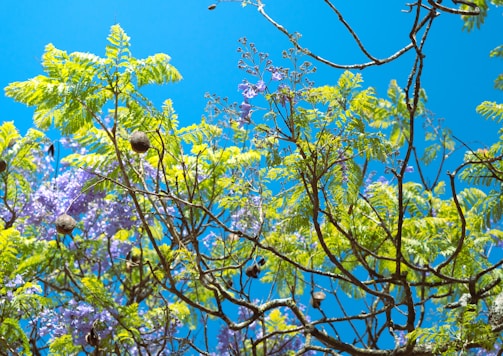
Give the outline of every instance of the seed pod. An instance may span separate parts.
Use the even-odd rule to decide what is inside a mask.
[[[225,286],[230,289],[231,288],[233,287],[233,281],[230,279],[224,279]]]
[[[131,272],[132,268],[137,267],[140,265],[141,256],[139,254],[135,253],[132,252],[134,251],[131,251],[127,254],[126,259],[126,270],[127,272]]]
[[[239,241],[240,238],[239,235],[238,235],[234,233],[230,233],[228,236],[228,240],[232,243]]]
[[[7,166],[7,164],[5,160],[1,159],[0,160],[0,173],[4,172],[6,170]]]
[[[260,268],[257,264],[253,264],[253,265],[246,268],[245,273],[248,277],[254,278],[258,278],[258,274],[260,273]]]
[[[51,156],[52,157],[54,157],[55,153],[55,147],[53,143],[52,142],[47,150],[47,154]]]
[[[150,141],[148,137],[145,132],[139,131],[135,131],[130,137],[130,143],[133,150],[134,151],[138,153],[145,153],[150,147]]]
[[[98,334],[94,328],[94,325],[86,336],[86,341],[89,345],[94,346],[98,346],[100,341],[100,338]]]
[[[494,327],[499,326],[503,324],[503,292],[502,292],[495,298],[492,305],[489,310],[488,320],[490,325]]]
[[[310,302],[313,307],[314,308],[319,309],[321,305],[321,302],[326,298],[326,294],[322,291],[316,291],[318,292],[313,292],[311,298]]]
[[[208,6],[208,10],[210,10],[210,11],[215,9],[217,5],[216,4],[212,4]]]
[[[58,217],[55,223],[57,232],[63,234],[67,235],[71,234],[77,223],[74,218],[67,214],[63,214],[59,216]]]

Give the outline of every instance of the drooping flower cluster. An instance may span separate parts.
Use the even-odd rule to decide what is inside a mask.
[[[88,238],[95,238],[103,234],[111,236],[121,229],[129,229],[138,223],[135,217],[134,209],[125,195],[107,196],[106,192],[92,188],[85,189],[85,184],[95,177],[90,173],[82,169],[67,169],[56,178],[41,185],[34,191],[30,200],[20,216],[22,223],[19,227],[21,231],[36,227],[39,238],[44,239],[53,239],[55,234],[54,222],[59,215],[66,213],[82,222],[79,226]]]
[[[218,343],[216,349],[217,353],[212,353],[212,355],[222,355],[227,356],[240,353],[240,351],[246,350],[246,339],[258,340],[264,336],[264,332],[267,332],[267,327],[263,327],[270,322],[270,315],[267,313],[262,324],[257,320],[251,323],[246,329],[240,330],[232,330],[226,325],[222,326],[217,337]],[[267,338],[268,352],[272,355],[281,355],[288,354],[289,351],[300,351],[304,346],[304,342],[302,338],[298,333],[293,336],[287,334],[272,336]],[[280,309],[284,317],[285,325],[293,326],[298,325],[298,321],[289,310],[284,310]],[[238,307],[238,322],[242,322],[250,318],[252,314],[250,310],[243,306]],[[315,355],[315,351],[308,351],[303,355]],[[305,309],[305,305],[300,305],[301,310]],[[253,302],[258,305],[258,300]]]
[[[254,196],[249,199],[249,203],[246,207],[242,207],[238,209],[231,215],[231,224],[230,228],[234,230],[238,230],[246,233],[252,236],[256,236],[260,231],[261,225],[260,221],[260,217],[262,206],[262,200],[260,196]]]
[[[246,80],[239,84],[238,85],[238,89],[242,94],[243,100],[239,106],[240,110],[240,115],[241,123],[249,122],[251,114],[252,104],[251,106],[250,100],[254,98],[258,95],[263,93],[267,90],[267,86],[263,79],[259,79],[254,85]],[[281,81],[283,78],[283,74],[281,73],[281,69],[271,65],[266,68],[267,71],[271,72],[271,81]]]
[[[78,301],[71,299],[66,306],[55,309],[46,309],[32,322],[39,325],[39,332],[42,337],[47,337],[52,340],[67,334],[71,335],[75,345],[87,346],[86,336],[93,327],[100,338],[104,338],[112,334],[117,322],[110,312],[106,310],[98,310],[93,306],[83,301]]]

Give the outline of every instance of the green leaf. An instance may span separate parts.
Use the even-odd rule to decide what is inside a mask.
[[[51,342],[50,347],[50,355],[60,356],[77,355],[81,349],[81,347],[73,344],[73,340],[71,334],[66,334],[56,338]]]
[[[494,102],[485,101],[479,105],[476,109],[478,113],[482,115],[484,118],[496,121],[497,123],[501,123],[503,119],[503,104],[499,104]]]
[[[84,277],[81,281],[83,286],[82,290],[84,294],[89,298],[90,302],[94,304],[99,305],[104,308],[105,308],[113,304],[112,299],[109,294],[102,282],[102,281],[92,275],[91,277]]]
[[[24,355],[32,355],[30,348],[29,341],[27,336],[23,331],[18,321],[12,318],[6,317],[8,318],[1,319],[0,326],[0,347],[2,347],[7,355],[11,353],[6,351],[15,351],[19,352]]]
[[[109,37],[108,35],[107,39],[109,43],[106,47],[106,57],[111,60],[117,65],[128,61],[131,55],[129,48],[130,44],[129,42],[130,38],[121,27],[119,24],[111,26]]]
[[[479,15],[463,15],[462,18],[464,22],[463,29],[468,31],[472,31],[476,27],[478,30],[484,22],[487,16],[488,6],[487,0],[472,0],[468,3],[476,5],[479,11]],[[466,3],[464,3],[460,6],[460,10],[472,12],[476,10],[471,6]]]
[[[161,84],[159,85],[180,81],[182,77],[178,70],[169,63],[171,58],[167,54],[159,53],[142,60],[136,60],[133,62],[130,70],[136,75],[138,88],[148,84]]]

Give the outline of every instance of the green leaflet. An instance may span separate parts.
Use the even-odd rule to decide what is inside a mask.
[[[6,318],[0,321],[0,348],[5,352],[9,354],[12,353],[14,354],[21,353],[24,355],[32,355],[30,348],[29,341],[27,336],[23,331],[18,321],[12,318]]]
[[[165,54],[157,54],[144,59],[136,59],[131,56],[129,38],[119,25],[114,25],[111,29],[106,48],[106,58],[101,58],[93,54],[76,52],[70,54],[56,48],[51,44],[46,46],[42,62],[46,75],[40,75],[24,82],[14,82],[5,88],[6,95],[29,106],[35,106],[34,119],[36,126],[46,131],[52,124],[61,131],[63,135],[72,134],[89,125],[96,119],[101,120],[105,106],[115,99],[119,99],[130,103],[129,107],[143,107],[143,105],[133,105],[142,97],[136,89],[148,84],[164,84],[181,80],[181,75],[170,63],[170,57]]]
[[[484,117],[484,118],[496,121],[497,123],[501,123],[503,119],[503,104],[501,104],[494,102],[485,101],[478,106],[477,107],[476,111]]]
[[[114,303],[109,294],[102,282],[98,278],[94,276],[89,277],[85,277],[81,279],[82,285],[82,291],[87,297],[91,302],[104,308],[106,308]]]
[[[73,339],[71,334],[65,334],[53,340],[50,346],[50,351],[51,355],[59,356],[76,355],[81,349],[81,347],[73,344]]]

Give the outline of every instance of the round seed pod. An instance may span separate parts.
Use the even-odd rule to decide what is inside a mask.
[[[322,291],[319,291],[312,293],[311,300],[311,304],[314,308],[318,309],[319,307],[320,309],[321,303],[326,297],[326,294]]]
[[[489,310],[488,320],[490,325],[494,327],[503,325],[503,292],[502,292],[495,298],[492,305]]]
[[[77,223],[74,218],[67,214],[63,214],[57,217],[55,224],[56,224],[56,229],[58,233],[67,235],[71,234],[74,228],[76,227]]]
[[[245,273],[248,277],[254,278],[258,278],[258,274],[260,273],[260,268],[257,264],[253,264],[253,265],[246,268]]]
[[[5,160],[1,159],[0,160],[0,173],[4,172],[6,170],[7,166],[7,164]]]
[[[148,137],[145,132],[139,131],[135,131],[130,137],[130,142],[132,150],[138,153],[145,153],[150,147],[150,141]]]

